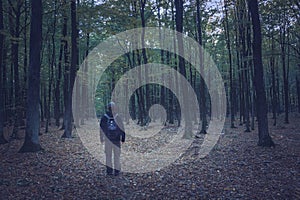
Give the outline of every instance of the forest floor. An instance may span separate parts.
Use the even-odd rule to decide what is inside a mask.
[[[160,170],[141,174],[124,172],[118,177],[105,175],[105,167],[86,150],[78,136],[71,139],[60,139],[63,132],[52,126],[49,133],[43,133],[40,138],[41,144],[45,150],[37,153],[28,153],[22,154],[18,152],[23,142],[22,140],[13,140],[9,143],[0,146],[1,163],[0,168],[0,199],[300,199],[300,115],[291,113],[290,118],[290,124],[283,124],[283,116],[279,116],[278,125],[274,127],[271,118],[269,124],[271,136],[276,144],[275,148],[263,148],[257,146],[258,137],[257,130],[245,134],[243,125],[234,129],[226,128],[225,133],[221,135],[218,142],[207,156],[203,158],[198,158],[188,153],[181,158],[184,162],[174,163]]]

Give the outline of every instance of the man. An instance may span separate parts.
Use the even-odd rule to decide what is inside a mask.
[[[125,135],[124,126],[122,120],[118,115],[116,106],[114,102],[112,102],[108,104],[106,114],[103,115],[100,121],[100,139],[101,143],[105,143],[106,166],[106,171],[108,175],[113,175],[113,168],[114,170],[114,175],[118,177],[121,167],[120,160],[121,146],[121,142],[124,143],[125,141]],[[112,164],[112,154],[113,152],[114,162],[114,167]]]

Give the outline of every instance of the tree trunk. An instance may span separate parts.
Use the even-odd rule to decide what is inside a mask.
[[[24,1],[24,20],[24,30],[23,34],[24,50],[23,70],[24,76],[24,81],[22,89],[22,95],[24,104],[24,106],[26,101],[27,95],[26,87],[27,83],[27,77],[28,59],[28,55],[27,38],[27,30],[28,12],[28,2],[26,1]],[[26,111],[25,108],[24,111]]]
[[[207,118],[206,114],[207,110],[206,105],[206,94],[204,78],[202,77],[200,77],[200,94],[201,104],[200,102],[201,110],[200,118],[202,121],[202,125],[200,133],[205,134],[207,133],[206,129],[207,125]],[[200,1],[198,0],[196,1],[197,11],[197,23],[198,41],[199,45],[202,46],[202,23],[200,7]],[[199,55],[200,59],[200,68],[201,76],[204,76],[204,62],[203,53],[201,50]]]
[[[187,97],[187,88],[185,88],[185,84],[181,84],[182,97],[185,103],[187,103],[186,108],[182,111],[185,121],[185,132],[183,136],[185,138],[191,138],[192,136],[192,122],[191,122],[189,109],[188,102],[185,101],[188,99],[184,99]],[[175,17],[176,27],[176,31],[180,33],[183,33],[183,10],[184,12],[183,5],[183,0],[175,0],[175,5],[176,13]],[[182,75],[186,78],[187,78],[184,58],[181,56],[179,56],[179,70]],[[178,51],[180,55],[184,55],[184,48],[183,39],[181,35],[177,35],[177,39]]]
[[[178,58],[177,54],[174,54],[174,58],[172,59],[173,61],[172,65],[173,65],[175,69],[173,77],[174,75],[175,79],[175,84],[176,92],[178,95],[180,90],[179,85],[179,81],[178,76],[176,71],[177,71],[179,71],[178,66]],[[174,105],[174,112],[176,116],[175,117],[177,120],[177,126],[180,127],[181,123],[181,114],[180,107]],[[176,12],[174,9],[174,4],[172,0],[170,0],[171,8],[172,17],[171,15],[172,27],[173,31],[175,28],[176,21],[175,18]],[[174,48],[174,52],[176,52],[177,45],[176,42],[176,37],[174,37],[173,44]],[[173,104],[175,104],[176,100],[176,98],[173,98]]]
[[[22,100],[20,87],[19,70],[19,41],[17,40],[12,40],[12,48],[11,46],[12,52],[12,60],[14,76],[13,75],[14,95],[14,100],[15,104],[14,106],[15,110],[14,115],[14,123],[13,132],[11,137],[14,138],[18,138],[19,125],[20,126],[21,125],[22,115]],[[19,39],[20,35],[20,25],[21,9],[22,5],[23,4],[18,1],[16,7],[14,7],[10,0],[9,2],[10,4],[10,9],[14,10],[15,18],[15,27],[11,29],[11,33],[14,37],[15,39]]]
[[[53,23],[53,28],[52,32],[51,39],[52,52],[48,52],[50,53],[49,58],[51,58],[49,64],[50,64],[49,71],[49,77],[48,96],[48,103],[47,114],[46,127],[45,131],[47,134],[49,125],[51,125],[51,109],[52,91],[52,87],[54,76],[54,66],[56,66],[56,62],[55,60],[56,56],[55,39],[56,29],[56,25],[57,19],[56,21],[57,11],[57,0],[54,0],[54,4]],[[48,50],[50,51],[50,49]],[[49,42],[50,44],[50,41]]]
[[[83,116],[81,120],[81,125],[83,125],[85,124],[84,120],[87,119],[88,119],[88,102],[89,98],[88,87],[88,72],[89,64],[87,58],[89,53],[90,39],[90,32],[86,33],[86,43],[85,58],[84,65],[82,81],[83,81],[82,88],[82,102]]]
[[[61,98],[60,89],[61,85],[62,69],[62,64],[63,46],[64,46],[63,42],[61,42],[59,54],[58,68],[56,74],[57,72],[56,78],[56,82],[54,92],[55,97],[54,108],[54,112],[55,124],[58,128],[60,125],[60,117],[61,113],[60,108],[60,102]]]
[[[9,142],[5,139],[4,134],[4,94],[3,81],[4,83],[3,76],[3,72],[5,67],[3,64],[3,53],[4,39],[4,35],[0,33],[0,144],[3,144]],[[1,31],[4,29],[3,20],[3,7],[2,0],[0,0],[0,29]]]
[[[74,84],[76,73],[78,61],[77,41],[78,35],[76,15],[76,0],[72,0],[71,3],[71,31],[72,29],[71,36],[71,44],[72,42],[71,49],[71,63],[69,77],[69,82],[67,90],[67,95],[65,111],[65,128],[64,133],[62,137],[65,138],[71,138],[72,136],[73,121],[72,106],[72,95]]]
[[[282,19],[283,20],[284,20],[282,24],[283,27],[280,27],[280,42],[281,56],[283,75],[283,89],[284,99],[283,97],[284,102],[284,106],[285,116],[284,120],[287,125],[289,122],[289,115],[288,117],[289,111],[289,96],[288,92],[289,88],[288,83],[288,76],[286,66],[286,54],[285,50],[286,36],[286,14],[284,9],[283,14],[284,15]]]
[[[297,91],[298,105],[298,113],[300,113],[300,82],[298,78],[298,76],[296,76]]]
[[[247,24],[245,27],[246,31],[245,38],[245,47],[243,47],[245,51],[244,54],[244,58],[242,58],[246,61],[244,61],[245,87],[245,98],[246,104],[245,108],[246,122],[246,128],[245,132],[251,132],[250,125],[250,116],[251,104],[250,85],[250,75],[249,75],[251,67],[251,62],[246,59],[248,57],[250,57],[251,53],[250,49],[251,47],[251,43],[250,26]],[[246,16],[245,19],[246,21],[250,21],[250,17],[249,14],[247,18]]]
[[[230,86],[230,120],[231,128],[235,128],[234,122],[235,120],[234,106],[235,108],[234,99],[234,92],[235,88],[233,86],[233,69],[232,62],[231,47],[229,31],[228,19],[227,2],[228,1],[224,0],[225,14],[225,22],[226,40],[227,48],[228,52],[229,66]]]
[[[272,35],[271,47],[272,55],[270,59],[270,63],[272,78],[272,106],[273,118],[274,120],[273,125],[276,126],[277,122],[277,96],[276,87],[275,70],[275,59],[273,55],[274,51],[274,39]]]
[[[263,70],[262,55],[262,45],[261,28],[259,16],[258,4],[257,0],[248,0],[249,10],[251,14],[253,33],[253,50],[254,72],[254,80],[255,88],[257,96],[257,108],[258,130],[259,138],[258,145],[263,146],[270,147],[275,145],[272,139],[269,134],[268,124],[267,111],[267,106],[265,89],[264,80]]]
[[[145,14],[145,10],[146,0],[140,0],[140,10],[141,20],[142,28],[144,28],[146,27]],[[147,115],[146,111],[147,112],[149,111],[150,101],[150,95],[151,89],[150,91],[150,86],[151,85],[147,84],[145,86],[145,97],[146,95],[145,102],[145,114]],[[142,48],[143,64],[147,64],[148,62],[146,51],[145,47],[144,49],[145,44],[145,40],[144,38],[145,34],[144,30],[142,30],[141,41]],[[148,74],[148,70],[146,66],[145,71],[145,82],[148,83],[148,78],[149,80]]]
[[[64,107],[64,111],[66,111],[67,104],[68,98],[68,92],[70,80],[70,72],[69,53],[69,46],[67,38],[68,16],[67,13],[67,9],[65,9],[63,15],[64,20],[63,21],[63,33],[64,51],[64,80],[63,89],[64,97],[63,101]],[[65,129],[66,117],[66,112],[64,112],[63,121],[63,125],[61,128],[61,129]],[[65,0],[63,0],[63,3],[64,7],[67,7],[67,1]]]
[[[42,38],[42,0],[31,0],[31,15],[30,38],[30,59],[28,83],[28,91],[27,106],[26,121],[25,140],[19,152],[34,152],[42,150],[39,141],[40,118],[39,116],[40,84],[40,72],[41,64],[40,57]]]

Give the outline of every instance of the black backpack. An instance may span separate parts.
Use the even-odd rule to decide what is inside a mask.
[[[111,140],[117,140],[119,135],[118,132],[118,128],[117,124],[115,120],[117,116],[117,115],[114,117],[110,117],[106,114],[104,115],[107,119],[107,132],[108,130],[107,137]]]

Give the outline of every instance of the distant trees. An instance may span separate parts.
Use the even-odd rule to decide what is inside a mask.
[[[150,26],[171,28],[192,37],[210,53],[222,74],[228,97],[228,112],[231,128],[239,124],[247,131],[254,130],[257,119],[261,138],[259,144],[268,146],[272,144],[265,127],[267,112],[272,112],[274,125],[278,124],[278,115],[283,112],[285,123],[289,123],[289,112],[294,111],[300,112],[300,70],[299,66],[300,44],[299,34],[300,6],[298,2],[293,0],[281,1],[262,1],[259,5],[261,9],[256,11],[255,2],[224,0],[223,9],[201,0],[186,2],[181,0],[171,1],[149,1],[145,0],[119,1],[109,0],[98,2],[92,0],[82,1],[43,1],[42,24],[42,41],[40,53],[40,80],[33,79],[32,74],[37,74],[37,58],[38,44],[30,44],[28,31],[29,23],[29,10],[41,2],[23,0],[4,0],[0,5],[0,143],[5,143],[8,139],[4,133],[4,126],[12,127],[13,133],[9,133],[10,139],[20,138],[19,129],[26,127],[26,143],[34,137],[37,142],[37,123],[24,121],[37,108],[43,131],[48,132],[53,119],[56,126],[64,130],[63,137],[72,138],[73,122],[77,127],[94,114],[92,106],[95,96],[102,102],[95,101],[95,109],[99,115],[104,110],[106,103],[110,100],[111,90],[122,75],[134,67],[151,62],[159,62],[170,66],[182,74],[190,83],[196,92],[200,101],[201,116],[197,116],[191,111],[187,113],[187,127],[191,128],[192,122],[202,123],[201,132],[205,133],[210,120],[210,99],[204,81],[192,65],[177,54],[161,50],[143,48],[132,51],[115,61],[105,73],[105,81],[97,87],[97,91],[89,91],[96,83],[87,79],[90,66],[88,61],[83,65],[84,69],[79,78],[83,80],[83,86],[73,86],[79,63],[83,61],[93,47],[110,36],[122,31],[134,28]],[[132,117],[138,125],[145,126],[149,122],[148,111],[153,103],[161,103],[167,109],[167,124],[181,125],[181,115],[186,116],[180,109],[178,101],[173,93],[168,88],[152,84],[141,87],[130,97],[126,91],[131,85],[128,79],[124,94],[131,99],[129,108]],[[183,52],[182,37],[177,37],[167,45],[175,51],[190,56],[191,52]],[[72,92],[74,87],[83,96],[74,102],[79,105],[80,113],[72,113]],[[173,83],[178,93],[185,94],[185,90],[181,87],[177,75],[173,74]],[[138,42],[144,47],[147,42],[143,34]],[[141,80],[146,76],[146,69],[137,78]],[[260,16],[264,22],[261,26],[256,15]],[[30,58],[28,67],[28,46],[30,46]],[[160,42],[165,42],[162,29]],[[31,84],[39,82],[39,90]],[[37,42],[40,36],[31,35]],[[159,75],[163,80],[165,74],[161,71]],[[257,85],[265,85],[264,92]],[[37,120],[35,111],[32,117]],[[36,105],[38,95],[38,107],[31,107]],[[40,90],[38,94],[32,91]],[[186,133],[191,133],[187,128]],[[129,123],[129,115],[126,120]],[[208,81],[212,81],[208,76]]]

